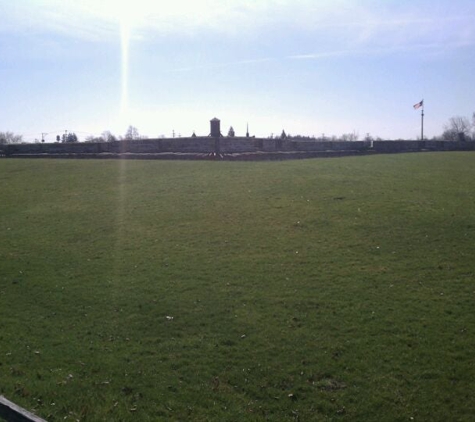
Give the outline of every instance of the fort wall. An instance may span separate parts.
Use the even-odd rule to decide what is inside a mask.
[[[131,154],[138,155],[175,153],[204,155],[217,153],[230,155],[234,154],[291,153],[307,153],[312,156],[321,153],[326,156],[337,155],[353,154],[417,152],[422,151],[475,151],[475,142],[432,141],[328,141],[268,138],[228,137],[215,138],[211,137],[190,137],[182,138],[128,140],[99,143],[46,143],[24,144],[10,144],[0,146],[1,155],[8,156],[81,155],[86,157],[90,155],[104,155]]]

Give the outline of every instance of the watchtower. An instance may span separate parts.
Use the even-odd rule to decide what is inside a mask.
[[[213,137],[218,138],[221,136],[220,125],[220,120],[216,118],[212,118],[214,119],[210,120],[210,136]]]

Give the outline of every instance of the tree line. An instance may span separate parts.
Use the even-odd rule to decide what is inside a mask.
[[[83,140],[86,142],[111,142],[121,140],[132,140],[145,139],[146,137],[140,134],[137,128],[131,125],[127,130],[123,136],[116,136],[108,130],[104,131],[100,136],[96,136],[92,135],[88,136]],[[0,130],[0,145],[23,143],[23,135],[17,134],[9,131],[1,132]],[[55,136],[55,141],[61,143],[74,143],[79,142],[79,138],[75,132],[70,132]],[[41,142],[45,142],[43,138]]]
[[[455,116],[450,118],[447,124],[444,125],[444,133],[439,137],[435,137],[439,140],[463,141],[470,140],[475,141],[475,112],[473,112],[471,122],[469,118],[462,116]]]
[[[7,131],[5,132],[0,132],[0,144],[9,144],[20,143],[24,140],[22,135],[15,134],[12,132]]]
[[[89,136],[85,138],[85,142],[112,142],[120,140],[133,140],[146,139],[147,137],[140,134],[138,129],[134,126],[130,125],[123,136],[116,136],[107,130],[103,132],[100,136]]]
[[[434,136],[431,140],[464,141],[475,141],[475,111],[470,119],[463,116],[457,116],[451,117],[443,127],[443,133],[438,136]],[[100,136],[89,135],[83,140],[86,142],[112,142],[122,140],[135,140],[146,139],[147,137],[140,134],[138,129],[134,126],[130,125],[123,136],[116,136],[108,130],[104,131]],[[296,135],[286,134],[284,129],[280,135],[270,135],[269,138],[286,139],[297,139],[313,141],[356,141],[360,139],[359,134],[355,132],[344,134],[339,137],[335,136],[325,136],[323,133],[320,137],[301,135]],[[18,134],[8,131],[0,132],[0,145],[8,144],[23,143],[23,135]],[[57,135],[56,142],[70,143],[79,142],[79,137],[73,132],[62,134],[62,136]],[[379,140],[383,140],[378,137],[374,138],[368,133],[362,139],[366,141]],[[232,126],[228,133],[228,137],[234,137],[235,133]]]

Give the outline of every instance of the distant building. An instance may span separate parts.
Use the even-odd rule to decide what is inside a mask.
[[[218,138],[222,136],[221,134],[220,127],[220,120],[216,118],[212,118],[214,119],[210,120],[210,136],[213,137]]]
[[[232,126],[231,126],[228,132],[228,137],[235,137],[235,132]]]

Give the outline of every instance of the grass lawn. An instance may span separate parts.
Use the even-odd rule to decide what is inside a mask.
[[[449,152],[369,156],[260,163],[228,162],[0,159],[0,394],[50,421],[309,421],[320,420],[373,421],[470,421],[475,413],[475,153]]]

